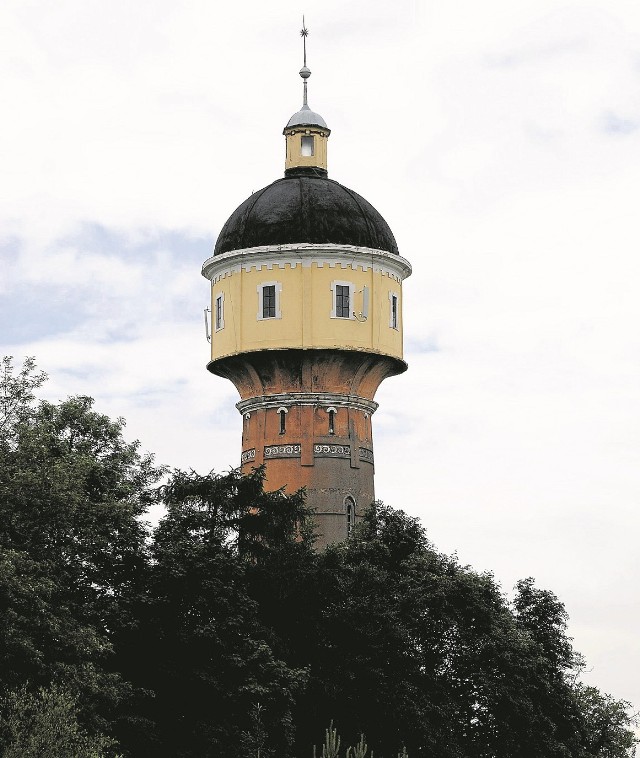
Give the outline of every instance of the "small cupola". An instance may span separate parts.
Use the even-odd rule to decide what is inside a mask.
[[[285,176],[311,172],[323,176],[327,176],[327,143],[330,131],[322,116],[310,109],[308,104],[307,89],[307,81],[312,73],[306,64],[306,39],[308,32],[303,21],[303,28],[300,33],[303,39],[304,64],[299,73],[303,80],[303,104],[301,109],[290,118],[283,132],[286,142]]]

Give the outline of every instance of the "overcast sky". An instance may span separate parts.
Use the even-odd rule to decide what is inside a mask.
[[[330,125],[329,175],[363,195],[385,216],[415,273],[405,284],[405,348],[409,371],[382,384],[374,423],[377,497],[420,517],[436,547],[481,571],[492,571],[508,594],[518,578],[531,576],[566,602],[576,647],[588,657],[587,681],[640,706],[640,627],[638,538],[640,523],[640,4],[635,0],[484,0],[241,2],[134,0],[3,1],[0,13],[0,349],[3,354],[34,355],[50,376],[46,395],[55,400],[77,393],[94,395],[98,410],[128,419],[127,434],[170,466],[222,471],[239,463],[241,426],[232,384],[205,371],[208,353],[202,316],[209,290],[200,270],[224,221],[246,196],[281,176],[284,166],[283,126],[301,104],[301,14],[308,25],[309,101]]]

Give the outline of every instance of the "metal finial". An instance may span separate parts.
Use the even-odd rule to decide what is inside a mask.
[[[303,26],[301,31],[300,32],[301,37],[302,35],[303,40],[304,62],[304,67],[306,67],[306,39],[309,33],[307,29],[306,30],[304,15],[303,16]]]
[[[307,67],[306,58],[306,39],[309,33],[308,29],[306,28],[304,16],[303,14],[303,26],[300,34],[303,39],[303,66],[299,73],[302,78],[304,83],[303,90],[303,108],[308,108],[307,95],[307,81],[311,74],[311,70]]]

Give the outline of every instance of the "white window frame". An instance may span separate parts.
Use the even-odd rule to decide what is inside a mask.
[[[389,291],[389,300],[390,304],[389,317],[389,327],[399,331],[399,314],[399,296],[397,292]],[[394,298],[396,307],[395,310],[395,324],[394,321]]]
[[[353,282],[338,280],[331,281],[332,299],[332,308],[330,317],[334,319],[347,320],[355,320],[354,309],[354,299],[355,287]],[[337,285],[349,288],[349,317],[341,316],[337,316],[336,311],[337,304],[336,297]]]
[[[214,331],[218,332],[224,329],[225,324],[224,319],[224,292],[219,292],[215,297],[213,302],[214,308],[213,318],[214,324]],[[220,315],[220,319],[218,319],[218,303],[220,303],[220,307],[219,311]]]
[[[277,281],[268,281],[257,285],[258,301],[257,321],[279,319],[282,318],[280,302],[281,302],[281,298],[282,284]],[[263,317],[263,288],[269,286],[275,286],[275,295],[276,301],[275,316]]]

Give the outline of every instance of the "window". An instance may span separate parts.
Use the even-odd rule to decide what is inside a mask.
[[[346,521],[347,533],[347,537],[351,536],[353,530],[355,515],[355,501],[350,495],[345,499]]]
[[[301,136],[301,155],[304,157],[310,157],[314,156],[314,136]]]
[[[389,295],[390,305],[390,309],[389,326],[394,329],[398,329],[398,297],[396,293],[390,292]]]
[[[258,305],[257,320],[263,320],[277,318],[281,318],[280,303],[280,295],[282,288],[281,282],[265,282],[257,286],[258,300]]]
[[[354,286],[351,282],[341,281],[334,281],[331,285],[333,301],[331,315],[332,318],[337,318],[354,319],[352,311]]]
[[[215,297],[214,318],[215,330],[216,332],[222,330],[224,327],[224,293],[220,293]]]
[[[280,423],[280,427],[279,434],[284,435],[286,432],[286,415],[288,412],[286,408],[282,407],[278,409]]]
[[[275,318],[276,310],[276,306],[275,285],[268,285],[263,287],[263,297],[262,318]]]
[[[342,318],[349,318],[350,312],[350,294],[348,286],[340,285],[336,285],[336,316]]]
[[[336,411],[335,408],[331,407],[327,409],[329,420],[329,430],[328,428],[329,435],[335,435],[335,415]]]

